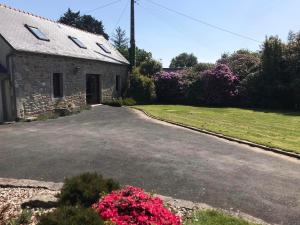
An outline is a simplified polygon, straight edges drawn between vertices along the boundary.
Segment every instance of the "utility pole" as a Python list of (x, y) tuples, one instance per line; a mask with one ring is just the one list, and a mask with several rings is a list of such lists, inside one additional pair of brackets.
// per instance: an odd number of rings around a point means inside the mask
[(130, 59), (130, 66), (131, 72), (133, 69), (136, 65), (136, 51), (135, 34), (135, 0), (131, 0), (131, 25), (130, 44), (130, 53), (129, 51)]

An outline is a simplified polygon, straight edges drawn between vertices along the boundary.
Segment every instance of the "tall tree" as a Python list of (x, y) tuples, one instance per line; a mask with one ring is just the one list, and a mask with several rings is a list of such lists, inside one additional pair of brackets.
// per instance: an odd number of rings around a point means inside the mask
[(61, 16), (59, 20), (58, 21), (58, 22), (75, 27), (77, 27), (79, 23), (81, 15), (80, 17), (80, 11), (76, 12), (73, 12), (69, 7), (67, 11), (68, 12), (65, 12), (63, 16)]
[(170, 66), (170, 68), (187, 68), (195, 66), (198, 62), (197, 57), (192, 54), (183, 53), (172, 59)]
[(129, 40), (127, 36), (126, 37), (126, 32), (124, 29), (123, 31), (121, 27), (118, 27), (115, 31), (115, 32), (112, 37), (112, 40), (113, 44), (118, 51), (127, 59), (129, 59), (129, 53), (128, 48)]
[(283, 72), (285, 64), (285, 58), (284, 56), (286, 48), (285, 44), (284, 44), (280, 38), (276, 36), (272, 36), (272, 37), (266, 39), (262, 47), (262, 68), (264, 79), (264, 80), (270, 84), (271, 83), (275, 81), (280, 81), (285, 79), (285, 75)]
[(218, 60), (218, 63), (225, 64), (229, 66), (233, 73), (237, 75), (238, 76), (240, 80), (242, 80), (248, 76), (250, 74), (254, 73), (258, 71), (261, 63), (260, 56), (258, 53), (249, 51), (250, 50), (242, 49), (237, 51), (232, 54), (223, 54), (220, 60)]
[(136, 67), (139, 67), (143, 62), (148, 61), (151, 59), (152, 59), (152, 53), (150, 52), (145, 51), (147, 50), (141, 49), (137, 47), (136, 50)]
[(93, 33), (103, 35), (106, 39), (110, 39), (107, 33), (105, 32), (103, 23), (100, 21), (89, 15), (80, 15), (80, 11), (76, 12), (73, 11), (69, 8), (65, 14), (59, 18), (58, 22), (84, 30)]
[(150, 77), (154, 75), (162, 70), (162, 65), (159, 61), (152, 59), (145, 61), (142, 64), (141, 62), (140, 68), (139, 70), (141, 74), (145, 75)]

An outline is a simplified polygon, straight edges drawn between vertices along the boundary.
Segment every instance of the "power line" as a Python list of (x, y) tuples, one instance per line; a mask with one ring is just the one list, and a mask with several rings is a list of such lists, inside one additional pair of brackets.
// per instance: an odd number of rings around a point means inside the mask
[(124, 15), (125, 12), (129, 4), (129, 1), (127, 0), (125, 5), (122, 11), (121, 12), (121, 13), (115, 25), (113, 31), (112, 29), (112, 33), (113, 33), (119, 24)]
[(84, 12), (83, 14), (89, 13), (97, 10), (102, 9), (115, 4), (122, 1), (123, 0), (117, 0), (115, 1), (109, 2), (109, 3), (99, 6), (98, 7)]
[(146, 0), (150, 3), (164, 9), (168, 11), (176, 14), (189, 19), (207, 26), (220, 31), (225, 32), (238, 37), (256, 42), (260, 43), (262, 42), (255, 39), (242, 34), (237, 33), (223, 28), (209, 23), (191, 16), (190, 16), (186, 14), (170, 8), (159, 3), (155, 2), (152, 0)]
[(159, 15), (154, 13), (150, 10), (149, 10), (143, 6), (139, 4), (137, 5), (149, 14), (153, 16), (153, 18), (157, 19), (158, 20), (162, 21), (168, 26), (175, 30), (180, 34), (183, 36), (184, 36), (182, 32), (183, 31), (179, 31), (176, 26), (174, 26), (166, 21), (163, 17), (158, 18), (159, 16)]

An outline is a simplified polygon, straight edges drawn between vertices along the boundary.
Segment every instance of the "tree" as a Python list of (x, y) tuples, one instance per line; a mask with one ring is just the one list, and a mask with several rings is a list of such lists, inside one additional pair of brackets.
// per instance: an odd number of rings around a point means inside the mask
[(139, 103), (149, 103), (155, 100), (156, 95), (155, 94), (155, 87), (153, 79), (150, 78), (146, 76), (141, 75), (137, 69), (134, 69), (133, 73), (130, 76), (130, 87), (127, 93), (128, 97), (131, 97)]
[(107, 39), (109, 39), (109, 37), (107, 33), (105, 33), (104, 28), (102, 21), (100, 21), (89, 15), (85, 15), (81, 16), (80, 13), (80, 11), (76, 12), (74, 12), (69, 8), (65, 14), (58, 20), (58, 22), (71, 26), (75, 27), (79, 29), (87, 31), (93, 33), (102, 35)]
[(136, 50), (136, 67), (139, 67), (142, 63), (151, 59), (152, 59), (152, 53), (150, 52), (145, 51), (147, 50), (141, 49), (137, 47)]
[(262, 68), (264, 79), (267, 82), (271, 83), (276, 80), (279, 80), (284, 79), (283, 68), (285, 63), (284, 62), (284, 58), (285, 46), (283, 42), (276, 36), (275, 37), (271, 37), (266, 39), (263, 45), (262, 50), (262, 58), (261, 56), (262, 64)]
[(195, 65), (195, 67), (194, 65), (192, 69), (194, 73), (195, 72), (197, 73), (204, 72), (206, 70), (208, 70), (214, 68), (215, 64), (209, 63), (199, 63)]
[(162, 70), (162, 64), (160, 62), (153, 59), (151, 59), (144, 61), (140, 66), (140, 73), (149, 77), (153, 76), (153, 75)]
[(61, 18), (57, 21), (59, 22), (70, 26), (76, 27), (79, 25), (80, 17), (81, 19), (80, 12), (81, 11), (75, 12), (73, 12), (69, 7), (67, 11), (62, 17), (59, 17)]
[(121, 27), (118, 27), (115, 31), (112, 38), (113, 44), (118, 51), (127, 59), (129, 59), (129, 52), (128, 48), (129, 40), (127, 36), (126, 37), (126, 32), (124, 29), (123, 31)]
[(243, 80), (247, 76), (258, 71), (261, 63), (260, 56), (259, 54), (255, 52), (251, 52), (247, 50), (242, 49), (237, 51), (232, 54), (231, 55), (227, 53), (222, 55), (222, 58), (217, 62), (219, 63), (228, 65), (233, 72), (238, 76), (240, 80)]
[(286, 46), (277, 36), (273, 37), (267, 38), (263, 45), (262, 52), (262, 72), (261, 70), (263, 86), (261, 92), (262, 103), (264, 107), (268, 107), (283, 108), (291, 107), (292, 103), (292, 95), (291, 90), (289, 87), (290, 80), (290, 76), (288, 70), (288, 66), (290, 62), (286, 59)]
[(170, 66), (170, 68), (187, 68), (195, 66), (198, 62), (197, 57), (192, 54), (183, 53), (179, 55), (172, 59)]
[(287, 50), (286, 52), (287, 56), (286, 57), (289, 63), (288, 68), (289, 77), (290, 81), (289, 80), (290, 85), (289, 86), (293, 93), (293, 102), (294, 106), (292, 106), (296, 109), (300, 109), (300, 32), (296, 33), (292, 32), (290, 32), (288, 38)]

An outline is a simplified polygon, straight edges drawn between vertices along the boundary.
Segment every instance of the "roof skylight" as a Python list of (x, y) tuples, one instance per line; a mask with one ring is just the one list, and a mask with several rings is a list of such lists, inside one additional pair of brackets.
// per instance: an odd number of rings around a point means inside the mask
[(26, 24), (25, 26), (34, 36), (40, 40), (46, 41), (50, 41), (43, 32), (39, 30), (39, 28), (31, 26)]
[(106, 53), (111, 54), (111, 52), (107, 47), (102, 44), (98, 43), (95, 43)]
[(81, 48), (86, 49), (88, 48), (79, 40), (79, 39), (75, 37), (69, 36), (70, 39), (77, 45)]

